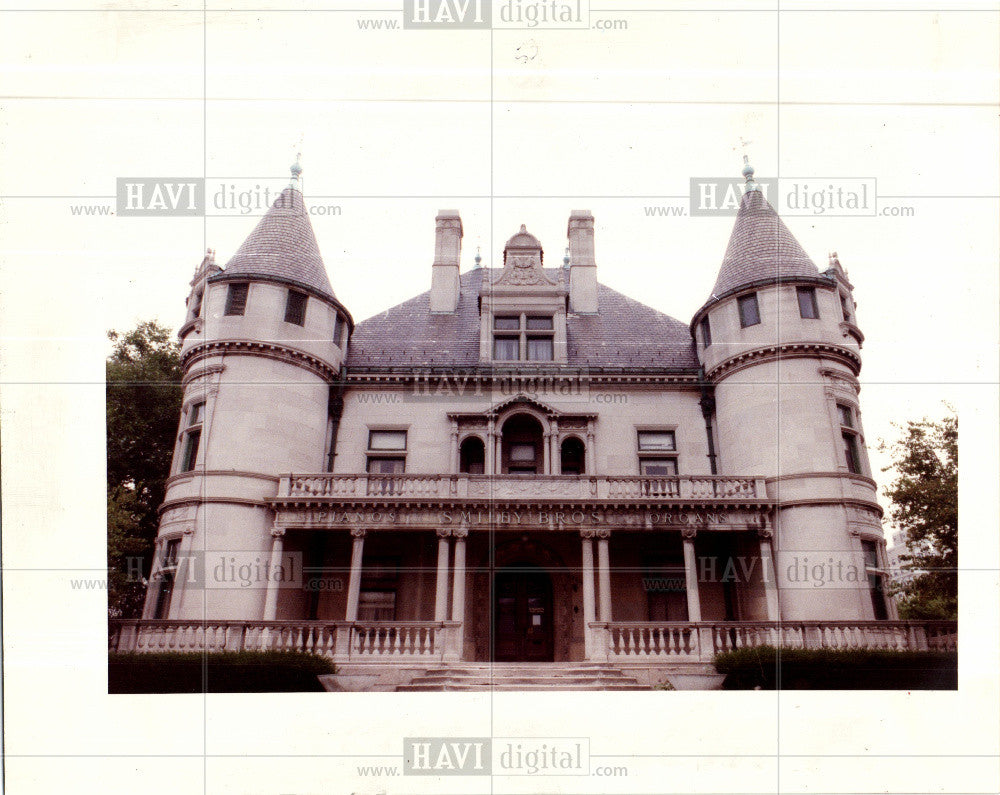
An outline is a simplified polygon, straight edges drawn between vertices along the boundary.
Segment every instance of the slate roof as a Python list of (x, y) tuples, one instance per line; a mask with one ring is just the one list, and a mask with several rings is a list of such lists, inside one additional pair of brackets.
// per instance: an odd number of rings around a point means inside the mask
[[(495, 277), (501, 270), (481, 268), (461, 274), (459, 303), (456, 312), (451, 314), (430, 314), (428, 291), (357, 324), (351, 338), (347, 362), (348, 369), (435, 367), (479, 367), (480, 322), (478, 299), (484, 276)], [(603, 285), (598, 285), (599, 315), (567, 315), (567, 366), (579, 368), (634, 368), (657, 370), (699, 367), (690, 331), (687, 325)], [(560, 268), (546, 268), (544, 272), (558, 281), (561, 277)]]
[(743, 285), (759, 281), (807, 276), (816, 277), (819, 273), (818, 269), (775, 211), (759, 191), (747, 191), (743, 198), (713, 292), (718, 297)]
[(336, 301), (304, 203), (300, 190), (289, 187), (284, 189), (254, 229), (226, 265), (224, 271), (212, 277), (210, 281), (230, 280), (235, 277), (264, 278), (303, 287), (323, 297)]

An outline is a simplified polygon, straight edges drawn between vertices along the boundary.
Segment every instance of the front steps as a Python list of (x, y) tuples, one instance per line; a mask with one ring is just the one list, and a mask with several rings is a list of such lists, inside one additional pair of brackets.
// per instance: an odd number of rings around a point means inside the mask
[(431, 691), (552, 691), (646, 690), (651, 689), (613, 664), (577, 662), (569, 663), (472, 663), (461, 662), (433, 667), (418, 675), (410, 683), (398, 686), (396, 690), (402, 692)]

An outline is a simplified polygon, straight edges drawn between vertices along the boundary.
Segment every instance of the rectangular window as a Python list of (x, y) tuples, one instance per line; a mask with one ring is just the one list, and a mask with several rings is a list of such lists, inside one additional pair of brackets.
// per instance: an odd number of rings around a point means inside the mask
[(201, 316), (202, 305), (203, 301), (203, 291), (199, 291), (195, 296), (194, 304), (192, 310), (192, 317), (196, 318)]
[(159, 588), (153, 617), (156, 619), (166, 619), (169, 614), (169, 610), (174, 584), (174, 576), (172, 571), (161, 572), (161, 579)]
[(527, 330), (553, 330), (553, 318), (545, 316), (535, 316), (526, 318), (526, 326)]
[(815, 288), (809, 287), (797, 287), (797, 295), (800, 317), (804, 319), (819, 319), (819, 314)]
[(385, 622), (394, 621), (396, 617), (396, 591), (361, 590), (359, 594), (358, 621)]
[(181, 539), (176, 538), (167, 540), (164, 546), (163, 552), (162, 563), (162, 567), (176, 567), (178, 563), (178, 556)]
[(527, 357), (529, 361), (552, 361), (554, 356), (553, 341), (551, 337), (540, 337), (538, 338), (528, 337), (527, 342)]
[(494, 359), (500, 361), (516, 361), (520, 359), (519, 344), (519, 338), (515, 337), (498, 337), (494, 339)]
[(188, 432), (186, 438), (186, 444), (181, 471), (185, 472), (193, 470), (196, 465), (200, 442), (201, 429), (197, 428)]
[(641, 451), (672, 451), (676, 450), (676, 444), (675, 433), (672, 431), (638, 431), (638, 449)]
[(702, 343), (705, 348), (711, 346), (712, 342), (710, 322), (709, 317), (705, 315), (699, 323), (702, 337)]
[(640, 473), (645, 476), (656, 477), (676, 476), (678, 471), (676, 458), (642, 458), (640, 461)]
[(837, 407), (840, 423), (843, 427), (854, 428), (852, 408), (844, 404), (837, 404)]
[(520, 326), (520, 317), (494, 317), (494, 330), (519, 330)]
[(229, 283), (224, 314), (238, 316), (244, 315), (247, 303), (249, 283)]
[(757, 293), (753, 293), (738, 297), (738, 304), (741, 327), (747, 327), (759, 324), (761, 322), (757, 297)]
[(407, 432), (404, 430), (372, 430), (369, 434), (369, 450), (406, 450), (407, 444)]
[(399, 457), (369, 457), (367, 463), (367, 471), (371, 474), (381, 474), (385, 475), (398, 474), (403, 474), (405, 470), (405, 458)]
[(843, 320), (847, 322), (852, 322), (852, 317), (849, 308), (847, 298), (843, 292), (839, 294)]
[(856, 435), (851, 432), (845, 431), (842, 435), (844, 446), (845, 459), (848, 471), (854, 474), (861, 474), (860, 462)]
[(342, 337), (346, 324), (342, 316), (338, 313), (335, 318), (335, 323), (333, 333), (333, 341), (337, 346), (342, 348), (344, 347)]
[(200, 402), (192, 405), (189, 414), (188, 427), (203, 423), (204, 416), (205, 402)]
[(305, 315), (308, 298), (306, 294), (293, 290), (289, 290), (287, 298), (284, 321), (302, 326), (304, 325)]
[(886, 603), (884, 575), (878, 563), (878, 553), (876, 543), (872, 541), (863, 540), (862, 545), (868, 581), (874, 616), (876, 620), (887, 620), (888, 614)]
[(534, 444), (513, 444), (510, 449), (510, 458), (511, 462), (534, 462), (536, 456)]

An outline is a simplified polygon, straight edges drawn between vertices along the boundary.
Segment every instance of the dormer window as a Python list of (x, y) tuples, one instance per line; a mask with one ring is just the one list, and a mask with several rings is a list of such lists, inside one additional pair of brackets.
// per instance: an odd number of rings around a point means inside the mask
[(525, 361), (548, 362), (554, 360), (554, 322), (552, 316), (519, 314), (521, 315), (499, 315), (494, 318), (493, 358), (497, 361)]

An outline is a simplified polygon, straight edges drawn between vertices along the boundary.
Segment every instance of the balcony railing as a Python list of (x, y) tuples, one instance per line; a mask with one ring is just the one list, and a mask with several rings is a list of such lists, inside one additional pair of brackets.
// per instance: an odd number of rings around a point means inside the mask
[(600, 658), (619, 661), (684, 660), (711, 660), (716, 654), (743, 648), (763, 646), (802, 649), (948, 650), (957, 650), (957, 622), (939, 621), (792, 621), (787, 622), (595, 622), (590, 624), (595, 652)]
[(750, 476), (688, 476), (654, 477), (626, 476), (437, 475), (406, 474), (400, 475), (347, 474), (290, 474), (280, 479), (278, 498), (298, 498), (331, 500), (363, 498), (422, 499), (498, 499), (509, 500), (541, 498), (610, 501), (620, 500), (765, 501), (767, 497), (763, 478)]
[(344, 662), (435, 660), (457, 659), (457, 622), (411, 621), (373, 622), (318, 621), (113, 620), (109, 628), (109, 651), (128, 652), (199, 652), (290, 651), (309, 652)]
[[(461, 622), (441, 621), (348, 622), (344, 621), (243, 621), (125, 620), (112, 620), (109, 630), (109, 650), (122, 652), (249, 651), (309, 651), (342, 662), (400, 662), (460, 660)], [(590, 626), (594, 660), (625, 662), (659, 662), (710, 661), (716, 654), (741, 648), (769, 645), (786, 648), (819, 649), (952, 650), (957, 649), (957, 623), (952, 621), (796, 621), (788, 622), (592, 622)]]

